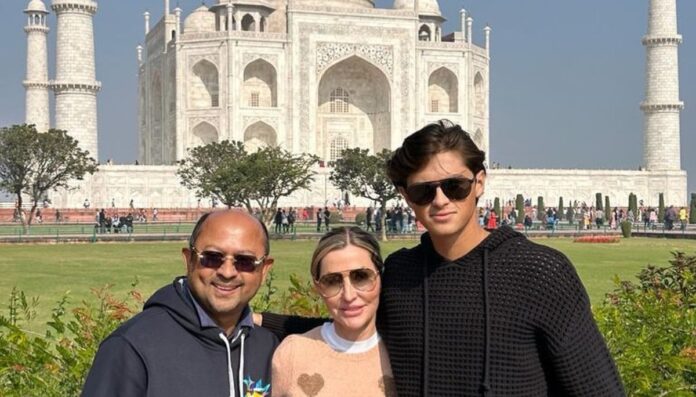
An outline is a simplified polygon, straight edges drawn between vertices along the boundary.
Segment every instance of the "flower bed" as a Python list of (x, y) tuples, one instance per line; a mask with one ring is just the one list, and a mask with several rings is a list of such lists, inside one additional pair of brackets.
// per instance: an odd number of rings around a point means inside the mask
[(574, 239), (574, 242), (581, 243), (618, 243), (622, 239), (618, 236), (598, 235), (591, 236), (585, 236), (579, 237)]

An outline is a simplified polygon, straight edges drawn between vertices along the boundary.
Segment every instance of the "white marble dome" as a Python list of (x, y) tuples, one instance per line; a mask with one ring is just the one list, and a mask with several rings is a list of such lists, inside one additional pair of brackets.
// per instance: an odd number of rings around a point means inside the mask
[[(232, 0), (231, 4), (235, 6), (238, 5), (263, 6), (269, 8), (274, 8), (271, 0)], [(227, 5), (231, 1), (227, 0), (218, 0), (217, 3), (219, 5)]]
[(48, 13), (47, 9), (43, 1), (41, 0), (31, 0), (28, 4), (26, 10), (25, 8), (25, 12), (35, 12)]
[[(434, 15), (441, 16), (441, 13), (438, 1), (436, 0), (419, 0), (419, 6), (420, 10), (419, 14), (424, 15)], [(394, 0), (393, 9), (414, 9), (415, 0)]]
[(216, 30), (216, 21), (215, 14), (208, 9), (204, 4), (191, 13), (184, 21), (184, 33), (213, 32)]
[(374, 8), (374, 0), (295, 0), (294, 2), (295, 4), (304, 5), (319, 6), (330, 7), (353, 8)]

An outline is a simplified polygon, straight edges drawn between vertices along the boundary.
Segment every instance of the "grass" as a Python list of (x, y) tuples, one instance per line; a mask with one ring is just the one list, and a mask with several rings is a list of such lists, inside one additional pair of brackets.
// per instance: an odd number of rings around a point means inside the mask
[[(183, 242), (167, 242), (163, 243), (114, 243), (35, 245), (21, 244), (0, 246), (0, 306), (0, 314), (6, 315), (8, 298), (13, 287), (23, 290), (28, 297), (38, 296), (40, 300), (36, 321), (30, 325), (30, 329), (41, 330), (50, 316), (50, 311), (63, 294), (69, 291), (70, 301), (74, 304), (90, 298), (90, 290), (110, 284), (114, 293), (119, 297), (129, 290), (132, 283), (137, 280), (137, 288), (146, 298), (155, 291), (186, 271), (180, 252)], [(573, 243), (571, 239), (556, 238), (534, 240), (564, 252), (574, 264), (587, 289), (593, 304), (601, 304), (604, 294), (613, 289), (613, 278), (615, 274), (624, 279), (633, 279), (637, 272), (647, 264), (666, 265), (671, 256), (670, 252), (679, 250), (690, 254), (696, 253), (696, 240), (655, 239), (635, 238), (612, 244), (585, 244)], [(308, 266), (315, 241), (297, 241), (280, 240), (272, 242), (272, 253), (276, 260), (274, 268), (275, 284), (279, 292), (287, 289), (289, 274), (294, 273), (304, 276), (308, 273)], [(405, 241), (386, 242), (382, 247), (385, 256), (401, 247), (415, 245), (417, 240)]]

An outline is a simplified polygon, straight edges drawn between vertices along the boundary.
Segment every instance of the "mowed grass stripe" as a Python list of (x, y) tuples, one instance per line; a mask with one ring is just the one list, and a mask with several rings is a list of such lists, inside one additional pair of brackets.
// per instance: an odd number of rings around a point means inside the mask
[[(71, 244), (39, 245), (20, 244), (0, 246), (0, 314), (6, 315), (8, 298), (13, 287), (23, 290), (28, 297), (38, 296), (40, 300), (36, 320), (29, 328), (40, 330), (50, 317), (51, 310), (64, 293), (69, 291), (71, 306), (91, 298), (91, 289), (111, 284), (113, 294), (122, 296), (131, 289), (131, 284), (138, 279), (137, 289), (146, 297), (150, 296), (156, 289), (171, 282), (175, 276), (184, 274), (185, 267), (181, 254), (183, 242)], [(612, 280), (615, 274), (624, 279), (633, 279), (637, 272), (647, 264), (666, 265), (674, 250), (696, 255), (696, 240), (643, 239), (639, 238), (624, 240), (615, 244), (589, 244), (573, 243), (571, 239), (553, 239), (539, 239), (535, 241), (555, 248), (566, 254), (574, 264), (587, 289), (593, 304), (601, 303), (605, 294), (614, 288)], [(272, 254), (275, 258), (274, 275), (279, 294), (289, 288), (289, 274), (294, 273), (307, 278), (309, 263), (316, 241), (298, 241), (279, 240), (272, 242)], [(416, 240), (398, 240), (382, 244), (383, 256), (387, 255), (402, 247), (418, 244)]]

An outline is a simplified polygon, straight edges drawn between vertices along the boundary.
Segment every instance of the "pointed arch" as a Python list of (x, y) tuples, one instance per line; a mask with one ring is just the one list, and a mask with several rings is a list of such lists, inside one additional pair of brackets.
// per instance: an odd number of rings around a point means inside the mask
[(189, 104), (190, 108), (210, 108), (219, 106), (219, 75), (217, 67), (211, 62), (205, 59), (196, 63), (192, 68), (188, 88)]
[(273, 147), (277, 146), (277, 135), (275, 129), (268, 124), (262, 121), (258, 121), (250, 125), (244, 132), (244, 144), (247, 152), (254, 152), (264, 147)]
[(218, 131), (213, 125), (209, 123), (204, 121), (196, 125), (192, 130), (193, 146), (200, 146), (209, 144), (214, 142), (218, 142), (219, 136)]
[(255, 31), (256, 29), (256, 22), (254, 18), (251, 14), (245, 14), (242, 19), (241, 22), (241, 30), (244, 31)]
[(429, 26), (425, 24), (422, 24), (420, 28), (418, 34), (418, 40), (421, 41), (432, 41), (432, 34), (431, 30)]
[(277, 107), (277, 73), (275, 68), (268, 61), (261, 59), (257, 59), (247, 65), (244, 71), (243, 94), (243, 105), (250, 107)]
[(451, 70), (445, 67), (440, 67), (430, 75), (428, 86), (429, 111), (433, 113), (454, 113), (458, 112), (458, 96), (459, 90), (457, 77)]
[(485, 83), (482, 74), (479, 72), (477, 72), (474, 78), (475, 114), (477, 117), (484, 118), (485, 116), (486, 99), (485, 94)]
[(391, 147), (391, 86), (386, 74), (380, 68), (369, 61), (357, 55), (351, 55), (330, 65), (319, 78), (317, 98), (317, 129), (315, 153), (322, 158), (329, 160), (336, 155), (332, 151), (332, 145), (336, 147), (343, 145), (341, 138), (345, 140), (347, 147), (362, 147), (374, 152)]

